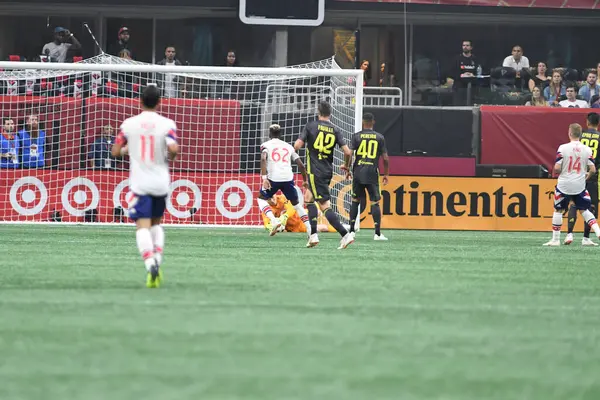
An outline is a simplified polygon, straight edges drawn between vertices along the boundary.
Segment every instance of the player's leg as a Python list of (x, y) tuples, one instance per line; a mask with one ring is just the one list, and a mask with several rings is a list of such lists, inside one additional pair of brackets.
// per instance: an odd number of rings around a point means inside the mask
[(331, 177), (327, 179), (315, 180), (316, 192), (317, 192), (315, 196), (321, 210), (328, 222), (342, 237), (338, 249), (344, 249), (354, 242), (355, 237), (353, 232), (348, 232), (341, 222), (338, 216), (331, 207), (329, 188)]
[[(156, 260), (154, 256), (154, 246), (150, 230), (152, 226), (152, 196), (142, 196), (132, 195), (128, 200), (129, 214), (131, 219), (135, 221), (136, 225), (136, 241), (139, 252), (144, 262), (148, 274), (147, 287), (155, 287), (154, 282), (158, 273)], [(152, 275), (155, 277), (151, 279)]]
[(152, 218), (150, 231), (152, 238), (154, 249), (155, 258), (159, 265), (159, 267), (162, 263), (165, 240), (165, 235), (164, 230), (162, 226), (162, 216), (157, 218)]
[(579, 195), (575, 197), (575, 204), (577, 208), (580, 212), (586, 223), (595, 232), (596, 236), (600, 239), (600, 228), (594, 215), (590, 210), (592, 205), (590, 196), (587, 190)]
[(311, 232), (311, 228), (308, 215), (301, 203), (299, 195), (293, 180), (284, 185), (282, 191), (284, 195), (290, 202), (294, 208), (294, 209), (300, 218), (302, 222), (306, 227), (308, 236), (310, 236)]
[(318, 233), (318, 211), (317, 207), (315, 203), (315, 196), (316, 190), (312, 182), (314, 182), (314, 175), (309, 175), (309, 188), (305, 191), (304, 196), (304, 200), (308, 213), (309, 225), (310, 229), (308, 231), (309, 239), (306, 247), (312, 247), (316, 246), (319, 242)]
[(565, 239), (564, 244), (567, 245), (571, 244), (573, 241), (573, 232), (577, 219), (577, 212), (578, 212), (576, 207), (575, 204), (571, 204), (569, 208), (567, 221), (568, 223), (568, 230), (567, 235)]
[(273, 196), (279, 189), (278, 185), (274, 182), (270, 181), (271, 183), (271, 188), (269, 189), (261, 188), (257, 202), (259, 208), (262, 214), (270, 220), (271, 224), (270, 237), (276, 234), (281, 224), (280, 220), (276, 218), (267, 200), (272, 198)]
[(371, 213), (373, 218), (375, 231), (374, 240), (379, 241), (385, 241), (389, 240), (381, 233), (381, 212), (380, 205), (381, 195), (379, 187), (379, 184), (371, 184), (366, 187), (368, 192), (371, 203)]
[[(587, 191), (589, 195), (591, 203), (590, 207), (590, 211), (591, 211), (595, 218), (597, 218), (598, 194), (598, 186), (596, 182), (589, 182), (586, 186)], [(582, 245), (587, 246), (597, 246), (597, 244), (590, 239), (591, 226), (586, 222), (584, 225), (584, 236), (582, 240)]]
[(150, 287), (155, 288), (159, 287), (162, 281), (162, 274), (160, 266), (161, 266), (165, 240), (164, 231), (161, 225), (166, 207), (166, 202), (167, 196), (152, 196), (151, 215), (151, 226), (150, 230), (153, 246), (155, 265), (150, 270), (147, 279), (147, 286)]
[(562, 225), (563, 219), (563, 215), (564, 211), (568, 209), (570, 198), (571, 197), (564, 194), (557, 189), (555, 189), (554, 202), (554, 206), (555, 210), (553, 214), (552, 221), (552, 230), (553, 235), (551, 240), (544, 244), (544, 246), (560, 246), (560, 232)]
[(356, 219), (358, 218), (359, 214), (359, 208), (361, 203), (365, 204), (365, 188), (353, 177), (352, 186), (352, 198), (350, 212), (350, 232), (355, 232)]

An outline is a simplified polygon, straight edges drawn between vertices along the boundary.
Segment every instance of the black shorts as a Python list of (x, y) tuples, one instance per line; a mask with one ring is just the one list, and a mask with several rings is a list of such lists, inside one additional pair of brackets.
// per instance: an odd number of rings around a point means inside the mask
[(371, 202), (378, 202), (381, 198), (379, 183), (371, 184), (363, 184), (353, 179), (352, 186), (352, 199), (359, 199), (363, 198), (365, 194), (365, 189), (370, 197), (369, 198)]
[(588, 181), (586, 184), (586, 189), (588, 192), (590, 196), (592, 205), (596, 208), (597, 208), (598, 204), (598, 183), (595, 181)]
[(313, 174), (309, 174), (308, 177), (309, 188), (315, 200), (320, 202), (324, 202), (330, 200), (331, 196), (329, 190), (329, 188), (332, 177), (331, 175), (323, 177), (320, 177)]

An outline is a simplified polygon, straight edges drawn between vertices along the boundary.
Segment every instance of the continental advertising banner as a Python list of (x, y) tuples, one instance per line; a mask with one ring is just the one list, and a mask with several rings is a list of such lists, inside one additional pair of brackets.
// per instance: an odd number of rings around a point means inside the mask
[[(552, 198), (556, 179), (467, 178), (394, 176), (390, 177), (388, 185), (381, 187), (382, 199), (381, 205), (382, 215), (382, 228), (387, 229), (458, 230), (504, 231), (550, 231), (553, 208)], [(367, 202), (361, 214), (361, 227), (372, 228), (374, 223), (370, 214), (370, 206)], [(582, 229), (581, 223), (577, 227), (578, 231)]]

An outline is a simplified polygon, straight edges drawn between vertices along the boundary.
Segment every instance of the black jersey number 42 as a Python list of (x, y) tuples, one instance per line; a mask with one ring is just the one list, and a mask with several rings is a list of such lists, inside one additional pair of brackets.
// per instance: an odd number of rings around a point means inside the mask
[(313, 146), (319, 153), (319, 159), (326, 158), (332, 153), (333, 148), (335, 145), (336, 138), (334, 134), (321, 131), (319, 132)]

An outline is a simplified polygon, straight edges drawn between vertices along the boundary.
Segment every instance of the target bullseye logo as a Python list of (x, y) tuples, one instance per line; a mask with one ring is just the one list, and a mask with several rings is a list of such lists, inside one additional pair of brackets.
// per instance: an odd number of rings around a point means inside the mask
[(125, 179), (118, 184), (115, 188), (113, 194), (113, 207), (121, 207), (123, 210), (125, 215), (128, 216), (128, 210), (130, 206), (126, 200), (125, 205), (121, 199), (127, 197), (123, 195), (124, 189), (129, 187), (129, 179)]
[(169, 197), (166, 204), (168, 212), (174, 217), (182, 219), (188, 218), (191, 216), (190, 209), (200, 210), (202, 202), (202, 194), (198, 186), (192, 181), (185, 179), (180, 179), (171, 183), (169, 193)]
[(87, 210), (97, 208), (100, 200), (100, 194), (98, 188), (90, 179), (79, 177), (71, 180), (63, 187), (61, 195), (61, 201), (64, 209), (70, 214), (74, 216), (84, 216)]
[(34, 177), (24, 177), (17, 180), (12, 186), (9, 195), (11, 205), (15, 211), (24, 216), (30, 216), (39, 214), (44, 208), (46, 206), (48, 199), (48, 192), (46, 187), (42, 181)]
[[(248, 186), (243, 182), (238, 180), (230, 180), (221, 185), (217, 191), (215, 197), (216, 206), (219, 212), (225, 217), (231, 219), (239, 219), (248, 214), (252, 207), (253, 203), (253, 199), (252, 192)], [(240, 194), (245, 195), (243, 200)], [(243, 203), (243, 206), (239, 206)]]

